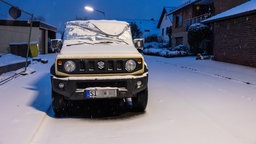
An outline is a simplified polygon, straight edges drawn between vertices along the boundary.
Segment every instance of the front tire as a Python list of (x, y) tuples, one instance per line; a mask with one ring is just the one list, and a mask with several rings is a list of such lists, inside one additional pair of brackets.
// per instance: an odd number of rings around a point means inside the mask
[(52, 107), (56, 117), (61, 117), (63, 116), (66, 111), (67, 113), (67, 105), (68, 101), (64, 99), (65, 98), (61, 95), (53, 91), (52, 92)]
[(132, 98), (132, 107), (133, 111), (138, 112), (144, 112), (146, 108), (148, 100), (148, 89), (146, 89), (144, 90), (136, 95), (136, 96)]

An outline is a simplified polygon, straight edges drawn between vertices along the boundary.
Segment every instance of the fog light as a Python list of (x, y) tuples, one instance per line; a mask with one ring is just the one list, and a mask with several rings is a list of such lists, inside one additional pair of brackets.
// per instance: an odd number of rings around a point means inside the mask
[(141, 88), (142, 86), (142, 81), (137, 81), (137, 88)]
[(65, 85), (63, 84), (65, 83), (59, 83), (59, 85), (58, 85), (60, 89), (63, 89)]

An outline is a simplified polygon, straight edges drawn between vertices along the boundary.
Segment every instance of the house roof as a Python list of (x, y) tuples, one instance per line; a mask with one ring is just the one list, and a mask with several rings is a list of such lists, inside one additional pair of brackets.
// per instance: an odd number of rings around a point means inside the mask
[(238, 17), (254, 13), (256, 13), (256, 0), (252, 0), (250, 1), (235, 7), (231, 9), (214, 16), (207, 19), (201, 22), (205, 23), (208, 23), (224, 20)]
[(172, 19), (172, 17), (173, 16), (169, 15), (169, 13), (175, 9), (175, 7), (164, 7), (159, 20), (157, 26), (157, 28), (160, 28), (160, 26), (165, 15), (166, 14), (168, 14), (169, 16), (170, 19)]
[[(27, 27), (30, 26), (28, 22), (27, 21), (13, 20), (0, 20), (0, 25), (5, 26), (23, 26)], [(55, 27), (40, 21), (33, 21), (32, 26), (33, 27), (38, 27), (40, 28), (49, 30), (55, 32), (57, 31), (57, 28)]]
[(207, 5), (214, 2), (214, 0), (201, 0), (199, 1), (195, 4), (202, 5)]
[(201, 0), (189, 0), (187, 1), (175, 9), (170, 12), (169, 14), (171, 14), (178, 11), (179, 10), (193, 4)]

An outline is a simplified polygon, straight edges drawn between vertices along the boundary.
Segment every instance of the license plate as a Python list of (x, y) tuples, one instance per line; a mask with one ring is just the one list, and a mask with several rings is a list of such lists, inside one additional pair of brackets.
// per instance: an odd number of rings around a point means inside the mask
[(87, 89), (86, 88), (85, 93), (86, 98), (103, 98), (112, 97), (116, 97), (117, 95), (117, 89), (112, 89), (96, 88), (89, 88), (91, 89)]

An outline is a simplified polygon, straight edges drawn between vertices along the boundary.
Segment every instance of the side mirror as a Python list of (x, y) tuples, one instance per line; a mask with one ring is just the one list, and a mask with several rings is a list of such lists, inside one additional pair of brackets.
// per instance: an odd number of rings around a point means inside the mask
[(52, 52), (59, 52), (61, 50), (62, 46), (62, 40), (60, 39), (51, 39), (50, 47), (51, 47)]
[(142, 38), (137, 38), (133, 40), (135, 46), (138, 50), (139, 51), (143, 51), (144, 47), (144, 39)]

